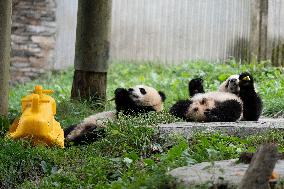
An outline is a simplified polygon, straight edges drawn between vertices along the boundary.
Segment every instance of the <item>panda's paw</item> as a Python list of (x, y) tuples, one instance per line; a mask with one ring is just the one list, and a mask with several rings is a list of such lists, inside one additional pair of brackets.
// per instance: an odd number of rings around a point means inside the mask
[(127, 92), (127, 89), (123, 88), (117, 88), (114, 93), (115, 95), (119, 95), (119, 94)]

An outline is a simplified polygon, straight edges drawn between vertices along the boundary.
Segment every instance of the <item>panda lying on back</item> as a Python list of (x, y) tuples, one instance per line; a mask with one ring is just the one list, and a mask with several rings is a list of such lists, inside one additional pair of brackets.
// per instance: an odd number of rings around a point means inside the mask
[(166, 97), (164, 93), (153, 88), (148, 86), (138, 85), (128, 89), (122, 88), (117, 88), (114, 93), (115, 99), (116, 111), (108, 111), (99, 113), (85, 118), (83, 122), (71, 126), (64, 130), (65, 139), (67, 143), (71, 141), (74, 145), (94, 142), (98, 138), (104, 133), (103, 129), (105, 126), (107, 121), (112, 121), (116, 119), (120, 113), (127, 115), (133, 116), (146, 113), (153, 111), (159, 112), (163, 110), (163, 102), (165, 101)]
[(232, 75), (220, 85), (219, 90), (220, 91), (233, 93), (239, 96), (243, 102), (244, 110), (243, 109), (244, 112), (242, 120), (251, 121), (257, 121), (259, 118), (261, 114), (262, 110), (262, 101), (258, 93), (255, 91), (254, 82), (252, 75), (246, 72), (239, 75)]
[[(224, 92), (214, 92), (204, 93), (203, 86), (192, 85), (192, 83), (198, 83), (202, 85), (202, 81), (201, 83), (200, 80), (196, 79), (191, 80), (189, 84), (189, 93), (194, 95), (191, 99), (187, 100), (180, 100), (170, 108), (170, 113), (176, 116), (184, 119), (188, 121), (209, 122), (219, 121), (222, 122), (236, 121), (240, 119), (250, 121), (257, 121), (261, 113), (262, 109), (262, 102), (259, 96), (255, 91), (254, 87), (253, 78), (249, 73), (243, 73), (239, 75), (238, 80), (233, 80), (235, 81), (230, 83), (239, 82), (238, 85), (232, 84), (231, 85), (236, 87), (237, 90), (239, 86), (239, 96), (228, 91)], [(229, 84), (230, 79), (226, 80)], [(236, 92), (236, 90), (232, 90), (232, 91)]]
[(177, 102), (170, 109), (170, 113), (187, 121), (206, 122), (231, 122), (239, 120), (242, 114), (242, 102), (239, 97), (235, 95), (230, 93), (220, 92), (209, 92), (207, 93), (199, 93), (194, 95), (191, 99), (185, 100), (181, 100)]

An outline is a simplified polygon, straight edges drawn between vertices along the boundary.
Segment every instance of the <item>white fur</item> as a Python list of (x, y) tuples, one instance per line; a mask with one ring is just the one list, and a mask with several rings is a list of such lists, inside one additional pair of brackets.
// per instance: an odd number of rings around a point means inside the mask
[[(159, 93), (155, 88), (143, 85), (137, 85), (132, 88), (133, 90), (131, 96), (130, 94), (130, 98), (138, 105), (145, 106), (150, 106), (154, 108), (156, 112), (159, 112), (163, 110), (163, 102), (161, 97)], [(142, 88), (146, 90), (146, 94), (142, 94), (140, 91), (140, 88)]]
[(111, 121), (115, 120), (116, 112), (117, 111), (104, 111), (106, 112), (101, 112), (90, 116), (84, 119), (83, 122), (77, 125), (74, 130), (71, 131), (66, 137), (68, 140), (72, 140), (76, 138), (78, 136), (85, 132), (86, 128), (90, 126), (90, 125), (94, 125), (97, 127), (105, 127), (105, 124), (109, 121)]
[[(232, 75), (229, 77), (220, 85), (219, 90), (221, 92), (226, 92), (238, 94), (240, 89), (239, 86), (239, 75)], [(236, 79), (236, 84), (238, 85), (234, 85), (234, 83), (229, 82), (233, 79)]]
[(100, 127), (104, 127), (105, 123), (109, 121), (114, 121), (116, 116), (116, 111), (104, 111), (106, 112), (101, 112), (90, 116), (88, 117), (83, 120), (83, 123), (88, 124), (95, 124)]
[(186, 113), (189, 118), (195, 121), (202, 122), (200, 121), (205, 121), (206, 119), (205, 111), (215, 108), (217, 102), (223, 102), (229, 100), (235, 100), (240, 103), (241, 107), (242, 106), (242, 102), (240, 98), (236, 95), (232, 93), (224, 92), (210, 92), (206, 93), (199, 93), (195, 95), (191, 98), (192, 103)]
[(198, 101), (204, 99), (204, 98), (209, 99), (214, 99), (216, 101), (223, 102), (227, 100), (235, 100), (241, 103), (242, 105), (242, 102), (240, 98), (236, 95), (231, 93), (223, 92), (209, 92), (207, 93), (199, 93), (195, 95), (190, 99), (193, 101)]
[[(158, 91), (155, 89), (151, 87), (143, 85), (137, 85), (132, 88), (133, 90), (131, 93), (130, 97), (137, 105), (146, 106), (152, 106), (155, 111), (159, 112), (163, 110), (163, 102), (161, 97)], [(66, 138), (70, 140), (74, 139), (78, 136), (82, 134), (86, 131), (86, 129), (94, 125), (97, 127), (105, 127), (106, 123), (109, 121), (114, 121), (116, 118), (116, 111), (104, 111), (106, 112), (101, 112), (90, 116), (86, 118), (79, 124), (68, 134)], [(146, 90), (146, 94), (142, 94), (140, 90), (140, 88), (142, 88)]]

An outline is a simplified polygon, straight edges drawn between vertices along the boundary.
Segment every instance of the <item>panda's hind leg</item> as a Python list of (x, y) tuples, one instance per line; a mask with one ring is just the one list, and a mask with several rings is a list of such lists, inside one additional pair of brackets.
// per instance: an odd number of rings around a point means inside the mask
[(227, 100), (227, 101), (216, 103), (216, 107), (212, 109), (205, 112), (205, 114), (207, 122), (232, 122), (236, 121), (241, 117), (242, 111), (242, 107), (240, 103), (238, 101), (234, 100)]
[(64, 137), (66, 138), (78, 125), (79, 124), (75, 124), (73, 125), (72, 125), (64, 129)]
[(189, 80), (188, 86), (189, 96), (192, 97), (196, 94), (200, 93), (204, 93), (203, 80), (202, 78), (196, 78), (192, 79), (190, 82)]
[(100, 138), (104, 137), (105, 135), (105, 129), (94, 124), (86, 124), (82, 125), (73, 125), (64, 130), (65, 140), (65, 142), (67, 146), (74, 145), (89, 144), (96, 141)]

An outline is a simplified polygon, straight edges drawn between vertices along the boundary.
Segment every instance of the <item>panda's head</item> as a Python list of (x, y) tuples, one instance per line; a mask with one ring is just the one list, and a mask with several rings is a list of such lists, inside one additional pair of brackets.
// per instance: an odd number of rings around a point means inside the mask
[(238, 95), (240, 90), (239, 83), (239, 75), (232, 75), (226, 79), (221, 85), (219, 89), (219, 91), (224, 92), (229, 92), (235, 94), (237, 94)]
[(119, 112), (121, 112), (125, 115), (136, 115), (142, 113), (146, 113), (152, 111), (154, 111), (159, 112), (163, 110), (163, 102), (165, 101), (166, 97), (164, 93), (153, 88), (148, 86), (142, 85), (136, 85), (136, 86), (129, 88), (117, 88), (114, 93), (115, 95), (115, 99), (114, 97), (116, 108), (117, 114), (117, 116)]
[(242, 88), (254, 88), (254, 80), (251, 74), (247, 72), (244, 72), (240, 74), (239, 77), (239, 86)]
[(163, 110), (163, 102), (165, 101), (166, 97), (164, 93), (160, 91), (157, 91), (155, 88), (143, 85), (137, 85), (133, 87), (128, 89), (129, 95), (129, 96), (136, 105), (141, 106), (148, 107), (152, 107), (155, 111), (159, 112)]
[(206, 117), (205, 112), (209, 111), (211, 109), (215, 106), (215, 102), (214, 99), (208, 98), (204, 98), (200, 99), (192, 99), (190, 105), (189, 105), (186, 113), (185, 116), (189, 121), (194, 121), (199, 122), (206, 121)]

